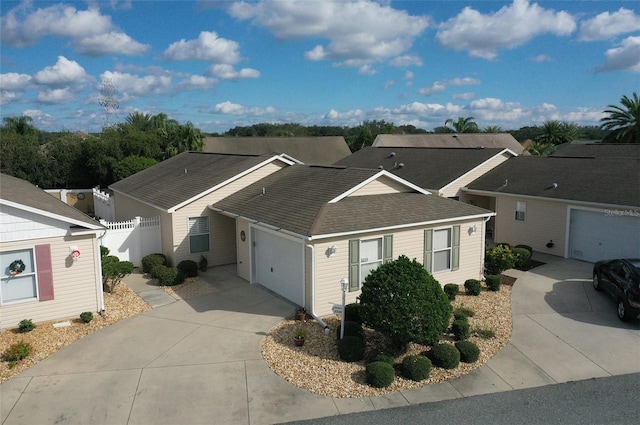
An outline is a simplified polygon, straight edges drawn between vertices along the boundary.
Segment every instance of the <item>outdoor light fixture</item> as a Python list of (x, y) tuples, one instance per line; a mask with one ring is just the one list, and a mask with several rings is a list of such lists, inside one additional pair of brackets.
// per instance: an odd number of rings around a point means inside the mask
[(342, 278), (340, 281), (342, 292), (342, 304), (341, 325), (340, 338), (341, 340), (344, 336), (344, 331), (345, 315), (346, 293), (347, 289), (348, 291), (349, 283), (349, 279), (347, 278)]
[(472, 235), (476, 233), (477, 231), (477, 226), (475, 225), (471, 226), (470, 226), (468, 231), (469, 235)]
[(327, 252), (327, 256), (330, 257), (332, 257), (336, 255), (337, 249), (336, 245), (332, 245), (332, 246), (328, 248)]

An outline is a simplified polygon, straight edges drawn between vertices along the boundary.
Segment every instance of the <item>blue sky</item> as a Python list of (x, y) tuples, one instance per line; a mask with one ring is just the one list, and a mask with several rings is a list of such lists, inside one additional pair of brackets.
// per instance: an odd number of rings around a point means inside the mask
[(263, 122), (353, 126), (367, 120), (380, 120), (432, 130), (450, 118), (473, 117), (481, 128), (498, 125), (505, 130), (536, 125), (552, 119), (596, 126), (608, 104), (618, 104), (621, 97), (640, 90), (640, 4), (636, 1), (388, 1), (330, 1), (294, 0), (234, 2), (230, 1), (97, 1), (73, 2), (1, 1), (0, 104), (2, 117), (29, 115), (40, 130), (100, 131), (105, 119), (100, 104), (102, 81), (110, 81), (119, 104), (116, 121), (122, 121), (130, 112), (164, 113), (182, 123), (189, 121), (205, 132), (223, 132), (231, 128)]

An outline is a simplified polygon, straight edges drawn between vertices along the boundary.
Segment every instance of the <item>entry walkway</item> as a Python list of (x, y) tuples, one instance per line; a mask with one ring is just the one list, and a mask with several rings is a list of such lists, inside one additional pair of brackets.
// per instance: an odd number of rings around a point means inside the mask
[(293, 312), (294, 306), (259, 286), (249, 285), (224, 268), (214, 268), (201, 276), (216, 286), (216, 293), (164, 305), (96, 332), (67, 347), (0, 386), (0, 421), (6, 424), (235, 424), (262, 425), (428, 402), (640, 371), (640, 327), (637, 323), (625, 324), (617, 320), (614, 303), (590, 287), (591, 264), (576, 261), (535, 257), (546, 264), (521, 275), (513, 288), (512, 301), (514, 327), (511, 342), (496, 356), (472, 373), (449, 382), (383, 396), (351, 399), (317, 396), (293, 386), (273, 373), (262, 360), (259, 344), (270, 328)]

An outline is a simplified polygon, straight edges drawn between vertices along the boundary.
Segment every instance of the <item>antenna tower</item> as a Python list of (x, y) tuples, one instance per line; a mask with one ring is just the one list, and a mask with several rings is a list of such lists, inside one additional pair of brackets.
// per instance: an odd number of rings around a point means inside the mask
[(114, 127), (116, 125), (117, 117), (117, 111), (119, 107), (119, 103), (114, 96), (115, 89), (111, 78), (102, 77), (101, 96), (98, 103), (103, 107), (103, 130)]

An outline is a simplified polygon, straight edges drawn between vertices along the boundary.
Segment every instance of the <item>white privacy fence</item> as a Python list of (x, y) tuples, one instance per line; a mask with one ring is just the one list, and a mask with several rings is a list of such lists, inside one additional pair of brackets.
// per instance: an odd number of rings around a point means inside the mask
[(142, 258), (149, 254), (162, 252), (160, 217), (145, 218), (137, 217), (131, 220), (120, 222), (109, 222), (104, 220), (100, 220), (101, 224), (108, 228), (105, 236), (101, 238), (101, 245), (107, 247), (110, 251), (109, 255), (115, 255), (122, 261), (131, 261), (136, 267), (140, 267)]
[(93, 188), (93, 196), (95, 216), (100, 218), (104, 220), (115, 220), (115, 212), (113, 198), (107, 193), (101, 191), (97, 188)]

